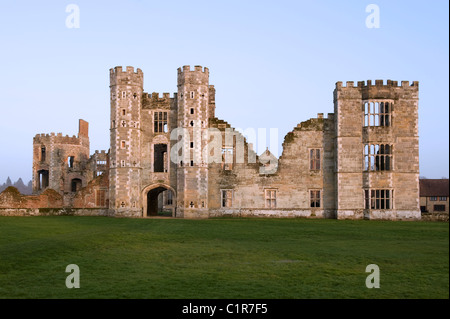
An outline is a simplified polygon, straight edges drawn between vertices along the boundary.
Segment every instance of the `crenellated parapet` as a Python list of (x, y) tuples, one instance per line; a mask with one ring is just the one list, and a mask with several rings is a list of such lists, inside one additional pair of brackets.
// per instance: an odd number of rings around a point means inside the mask
[(142, 86), (143, 82), (143, 73), (141, 69), (137, 68), (135, 72), (133, 67), (127, 66), (125, 70), (123, 70), (122, 66), (117, 66), (110, 69), (110, 85), (123, 85)]
[(201, 66), (195, 66), (193, 70), (191, 70), (190, 66), (186, 65), (181, 68), (178, 68), (178, 75), (177, 80), (178, 86), (187, 84), (204, 85), (208, 85), (209, 81), (209, 69), (206, 67), (202, 68)]
[(151, 93), (144, 92), (142, 98), (142, 108), (145, 109), (163, 109), (176, 108), (177, 93), (174, 93), (172, 97), (171, 97), (170, 93), (164, 93), (160, 94), (155, 92)]
[(418, 81), (401, 81), (401, 82), (389, 80), (385, 82), (382, 80), (375, 80), (373, 84), (371, 80), (365, 81), (358, 81), (355, 86), (355, 81), (347, 81), (345, 85), (340, 81), (336, 83), (334, 94), (334, 100), (336, 100), (338, 95), (342, 98), (347, 98), (354, 99), (352, 98), (373, 99), (396, 99), (405, 94), (409, 94), (412, 97), (418, 97), (419, 83)]
[(36, 134), (34, 138), (33, 139), (33, 144), (60, 144), (77, 145), (81, 145), (82, 143), (82, 139), (74, 135), (72, 136), (67, 135), (63, 136), (61, 132), (56, 134), (53, 132), (49, 134)]

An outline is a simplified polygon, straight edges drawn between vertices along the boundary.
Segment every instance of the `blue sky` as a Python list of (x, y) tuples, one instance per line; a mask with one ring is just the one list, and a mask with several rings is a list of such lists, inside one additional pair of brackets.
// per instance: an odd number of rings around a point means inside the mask
[[(32, 141), (35, 134), (52, 132), (77, 135), (79, 117), (90, 123), (91, 152), (109, 148), (109, 69), (117, 65), (140, 67), (144, 73), (144, 92), (176, 92), (177, 68), (186, 65), (203, 65), (210, 69), (210, 83), (216, 86), (216, 116), (239, 128), (278, 128), (280, 146), (285, 134), (299, 123), (317, 115), (333, 112), (333, 90), (337, 81), (356, 81), (382, 79), (420, 81), (419, 97), (420, 175), (430, 178), (449, 177), (449, 1), (438, 0), (434, 1), (244, 1), (101, 1), (1, 1), (0, 6), (0, 56), (2, 63), (0, 82), (0, 107), (1, 111), (0, 138), (0, 184), (9, 176), (14, 181), (21, 177), (27, 182), (32, 177)], [(372, 3), (380, 8), (380, 28), (366, 28), (366, 6)], [(66, 7), (74, 3), (80, 8), (80, 28), (66, 28)]]

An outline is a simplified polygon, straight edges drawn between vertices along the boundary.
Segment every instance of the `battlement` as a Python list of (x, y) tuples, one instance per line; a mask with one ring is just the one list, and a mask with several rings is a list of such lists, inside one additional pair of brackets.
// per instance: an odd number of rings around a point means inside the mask
[(190, 84), (197, 85), (209, 85), (209, 71), (207, 67), (203, 68), (200, 66), (196, 66), (195, 65), (194, 70), (191, 70), (190, 66), (183, 66), (183, 68), (178, 68), (177, 84), (180, 85)]
[(56, 133), (52, 132), (49, 134), (42, 133), (40, 134), (36, 134), (34, 138), (33, 139), (33, 143), (36, 144), (65, 144), (80, 145), (82, 144), (81, 139), (74, 135), (72, 136), (67, 135), (63, 136), (62, 133)]
[(172, 94), (165, 92), (161, 94), (156, 92), (150, 93), (144, 92), (143, 94), (143, 98), (145, 99), (149, 99), (155, 102), (168, 101), (170, 101), (170, 99), (175, 98), (177, 97), (177, 93), (173, 93), (171, 97), (171, 95)]
[(141, 69), (137, 68), (135, 73), (134, 68), (135, 67), (130, 66), (126, 66), (125, 70), (124, 71), (122, 66), (117, 66), (113, 68), (110, 68), (110, 74), (122, 75), (123, 74), (134, 74), (143, 75), (143, 73)]
[(345, 86), (344, 86), (342, 81), (340, 81), (336, 82), (336, 88), (337, 90), (344, 89), (359, 88), (374, 87), (380, 88), (381, 87), (386, 87), (390, 88), (394, 87), (400, 87), (404, 88), (411, 87), (418, 88), (419, 84), (419, 82), (418, 81), (414, 81), (410, 83), (409, 81), (401, 81), (401, 85), (398, 85), (398, 81), (386, 80), (386, 84), (383, 80), (375, 80), (375, 84), (372, 84), (372, 80), (367, 80), (367, 82), (363, 81), (358, 81), (356, 86), (354, 85), (354, 81), (347, 81)]
[(185, 65), (181, 68), (178, 68), (178, 74), (189, 72), (199, 72), (210, 75), (209, 74), (209, 70), (207, 67), (197, 66), (199, 65), (194, 66), (194, 70), (191, 70), (189, 65)]
[(122, 66), (118, 66), (110, 69), (110, 85), (120, 85), (118, 84), (127, 85), (132, 85), (143, 86), (143, 73), (141, 69), (137, 68), (136, 72), (132, 66), (127, 66), (125, 70), (123, 70)]

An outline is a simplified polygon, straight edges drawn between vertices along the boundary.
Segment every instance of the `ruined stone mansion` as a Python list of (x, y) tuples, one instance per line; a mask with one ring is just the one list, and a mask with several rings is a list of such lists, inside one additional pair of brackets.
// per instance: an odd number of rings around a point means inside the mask
[[(161, 210), (170, 211), (173, 217), (188, 218), (205, 218), (224, 215), (356, 219), (420, 219), (419, 192), (418, 82), (376, 81), (336, 83), (334, 91), (334, 112), (299, 123), (284, 138), (282, 154), (278, 159), (268, 151), (258, 155), (245, 137), (225, 121), (215, 117), (215, 87), (209, 84), (209, 68), (183, 66), (178, 69), (177, 80), (178, 91), (173, 94), (144, 93), (143, 88), (143, 73), (140, 69), (116, 67), (110, 70), (110, 149), (90, 154), (88, 123), (80, 119), (78, 136), (64, 136), (60, 133), (38, 134), (33, 139), (33, 188), (35, 201), (48, 208), (58, 208), (74, 214), (143, 217), (154, 215)], [(35, 202), (30, 198), (25, 203)]]

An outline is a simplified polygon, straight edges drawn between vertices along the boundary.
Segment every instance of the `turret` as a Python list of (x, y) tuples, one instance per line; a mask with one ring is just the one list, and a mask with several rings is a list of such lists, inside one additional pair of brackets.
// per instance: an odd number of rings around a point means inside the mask
[(136, 216), (141, 216), (140, 201), (140, 176), (141, 132), (140, 128), (141, 122), (141, 109), (143, 89), (143, 73), (139, 68), (135, 72), (133, 67), (127, 66), (124, 71), (121, 66), (110, 70), (111, 131), (110, 150), (111, 148), (110, 161), (110, 208), (113, 214), (119, 215)]
[(184, 136), (184, 143), (183, 152), (185, 152), (185, 160), (178, 163), (177, 178), (178, 208), (178, 212), (185, 217), (207, 217), (208, 211), (208, 173), (207, 160), (201, 157), (202, 151), (206, 145), (206, 141), (202, 139), (202, 132), (207, 129), (209, 119), (214, 116), (213, 110), (210, 106), (214, 101), (214, 97), (210, 98), (209, 94), (215, 92), (213, 88), (209, 86), (209, 70), (200, 66), (195, 66), (193, 70), (188, 66), (184, 66), (178, 69), (178, 126), (184, 128), (189, 133), (188, 136)]

